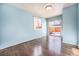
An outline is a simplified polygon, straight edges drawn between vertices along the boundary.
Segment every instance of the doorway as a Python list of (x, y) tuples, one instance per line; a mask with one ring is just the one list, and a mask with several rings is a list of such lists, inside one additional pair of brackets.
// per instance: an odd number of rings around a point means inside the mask
[(61, 51), (62, 39), (62, 19), (60, 18), (61, 19), (50, 20), (49, 18), (48, 23), (48, 47), (50, 51), (54, 51), (52, 52), (58, 55), (60, 55)]

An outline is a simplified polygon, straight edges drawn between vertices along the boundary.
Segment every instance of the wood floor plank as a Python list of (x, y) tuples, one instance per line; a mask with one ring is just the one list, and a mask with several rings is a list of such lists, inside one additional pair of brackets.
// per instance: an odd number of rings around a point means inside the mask
[[(45, 37), (42, 38), (35, 39), (27, 42), (25, 42), (20, 44), (7, 48), (0, 50), (0, 56), (73, 56), (73, 55), (75, 56), (79, 56), (79, 49), (76, 47), (72, 46), (68, 44), (62, 43), (62, 47), (60, 47), (57, 49), (57, 47), (56, 49), (57, 45), (56, 46), (52, 47), (49, 48), (48, 46), (50, 46), (47, 44), (55, 45), (53, 42), (49, 43), (51, 42), (48, 43), (47, 41), (50, 41), (48, 40), (46, 41), (46, 39)], [(56, 44), (58, 42), (57, 40)], [(51, 50), (50, 48), (51, 48), (53, 49)], [(60, 48), (62, 49), (60, 50), (59, 51)], [(59, 46), (61, 45), (58, 45), (58, 47)], [(74, 53), (74, 51), (75, 51), (75, 52)], [(59, 54), (59, 52), (60, 52), (60, 53)]]

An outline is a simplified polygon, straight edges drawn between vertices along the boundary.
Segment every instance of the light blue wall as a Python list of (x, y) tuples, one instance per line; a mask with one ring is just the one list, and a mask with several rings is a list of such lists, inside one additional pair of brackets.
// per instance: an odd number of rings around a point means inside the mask
[(66, 8), (64, 8), (63, 13), (63, 42), (71, 44), (77, 45), (77, 29), (78, 31), (77, 27), (78, 29), (77, 24), (78, 24), (77, 21), (77, 12), (78, 14), (77, 9), (77, 4), (74, 5)]
[(78, 4), (78, 48), (79, 46), (79, 2)]
[[(0, 40), (1, 38), (1, 3), (0, 5)], [(0, 41), (1, 43), (1, 39)]]
[(0, 19), (1, 23), (1, 28), (0, 26), (1, 30), (1, 36), (2, 34), (1, 38), (3, 39), (0, 39), (0, 49), (1, 49), (15, 45), (23, 42), (28, 41), (33, 39), (38, 38), (45, 36), (46, 36), (46, 22), (44, 18), (41, 18), (42, 22), (42, 26), (43, 25), (41, 30), (34, 30), (33, 24), (34, 26), (33, 17), (31, 16), (35, 16), (30, 13), (22, 10), (21, 10), (18, 8), (12, 6), (8, 4), (3, 4), (0, 6), (0, 10), (1, 14), (0, 15), (2, 15), (2, 19)]
[(57, 16), (48, 18), (47, 17), (47, 21), (49, 21), (49, 22), (54, 20), (61, 19), (62, 19), (62, 15)]

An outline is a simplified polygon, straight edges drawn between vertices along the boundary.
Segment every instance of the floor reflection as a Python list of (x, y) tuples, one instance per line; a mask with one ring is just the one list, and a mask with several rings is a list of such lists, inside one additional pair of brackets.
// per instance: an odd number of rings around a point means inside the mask
[(33, 55), (36, 56), (42, 55), (42, 46), (40, 44), (39, 46), (35, 46), (33, 51)]
[(76, 54), (74, 55), (79, 56), (79, 49), (72, 48), (71, 52), (72, 50), (72, 55)]
[(53, 53), (59, 55), (60, 55), (61, 51), (61, 37), (59, 36), (49, 36), (48, 43), (48, 47), (52, 54)]

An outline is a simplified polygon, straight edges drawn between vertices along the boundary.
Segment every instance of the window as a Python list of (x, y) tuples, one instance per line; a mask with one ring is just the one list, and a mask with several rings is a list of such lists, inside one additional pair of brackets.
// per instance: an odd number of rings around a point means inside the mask
[(37, 30), (42, 29), (42, 23), (40, 18), (38, 17), (34, 17), (34, 30)]

